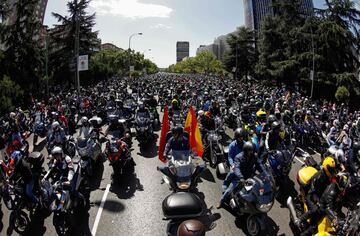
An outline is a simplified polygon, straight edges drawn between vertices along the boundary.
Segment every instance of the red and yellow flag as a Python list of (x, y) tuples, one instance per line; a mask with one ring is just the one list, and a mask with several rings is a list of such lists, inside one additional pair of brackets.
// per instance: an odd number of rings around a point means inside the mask
[(202, 140), (200, 130), (198, 124), (198, 123), (194, 109), (190, 106), (188, 114), (186, 119), (185, 126), (184, 130), (189, 133), (189, 140), (190, 146), (195, 153), (200, 157), (202, 157), (204, 151), (203, 150)]
[(169, 123), (168, 112), (168, 108), (166, 105), (164, 112), (161, 131), (160, 140), (158, 152), (159, 160), (165, 163), (167, 162), (166, 158), (164, 156), (165, 147), (166, 143), (166, 136), (170, 129)]

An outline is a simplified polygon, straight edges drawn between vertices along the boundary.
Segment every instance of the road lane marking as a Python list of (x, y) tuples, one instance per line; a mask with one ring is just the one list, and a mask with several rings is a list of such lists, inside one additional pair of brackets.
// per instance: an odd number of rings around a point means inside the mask
[(97, 231), (98, 226), (100, 221), (102, 212), (107, 198), (107, 196), (109, 192), (110, 188), (110, 184), (109, 183), (106, 187), (101, 203), (97, 213), (93, 227), (91, 232), (92, 236), (95, 236)]
[(297, 157), (295, 157), (296, 160), (300, 162), (300, 163), (304, 165), (305, 163)]

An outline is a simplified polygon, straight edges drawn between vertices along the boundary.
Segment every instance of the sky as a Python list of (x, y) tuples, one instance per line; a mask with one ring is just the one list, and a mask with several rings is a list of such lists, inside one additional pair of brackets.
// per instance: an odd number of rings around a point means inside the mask
[[(235, 31), (237, 27), (244, 25), (244, 17), (243, 0), (92, 0), (87, 13), (96, 13), (96, 25), (94, 29), (99, 31), (99, 37), (103, 43), (112, 43), (119, 47), (126, 49), (129, 47), (129, 36), (140, 31), (144, 35), (133, 37), (131, 41), (131, 48), (142, 53), (145, 51), (145, 57), (155, 62), (159, 67), (164, 68), (176, 62), (176, 41), (190, 41), (190, 56), (195, 56), (197, 48), (201, 45), (211, 44), (216, 37)], [(54, 12), (64, 15), (68, 15), (66, 6), (67, 0), (48, 0), (47, 8), (44, 23), (50, 27), (57, 23), (51, 13)], [(324, 0), (314, 0), (315, 7), (320, 7), (324, 4)]]

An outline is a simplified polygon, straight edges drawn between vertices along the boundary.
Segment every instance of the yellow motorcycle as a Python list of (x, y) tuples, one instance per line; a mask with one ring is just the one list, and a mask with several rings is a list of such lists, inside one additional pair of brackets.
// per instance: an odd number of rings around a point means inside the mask
[[(295, 235), (299, 235), (311, 223), (310, 219), (301, 229), (294, 224), (295, 220), (304, 213), (308, 211), (308, 208), (305, 199), (306, 193), (309, 187), (311, 179), (318, 171), (318, 170), (311, 166), (306, 166), (299, 170), (297, 177), (297, 181), (300, 187), (300, 192), (299, 196), (294, 199), (291, 197), (288, 198), (287, 203), (290, 213), (290, 227)], [(360, 201), (355, 210), (348, 211), (344, 221), (340, 223), (337, 227), (334, 227), (332, 223), (327, 216), (323, 216), (317, 223), (317, 232), (314, 236), (329, 236), (333, 235), (348, 236), (360, 236)]]

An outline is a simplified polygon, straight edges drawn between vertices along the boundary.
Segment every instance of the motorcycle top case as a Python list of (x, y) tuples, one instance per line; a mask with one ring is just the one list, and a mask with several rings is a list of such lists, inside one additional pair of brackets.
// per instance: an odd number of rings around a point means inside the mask
[(184, 192), (177, 192), (179, 193), (174, 193), (168, 196), (164, 199), (162, 203), (162, 207), (163, 213), (166, 219), (180, 219), (195, 218), (201, 216), (203, 212), (202, 204), (198, 196), (192, 193)]

